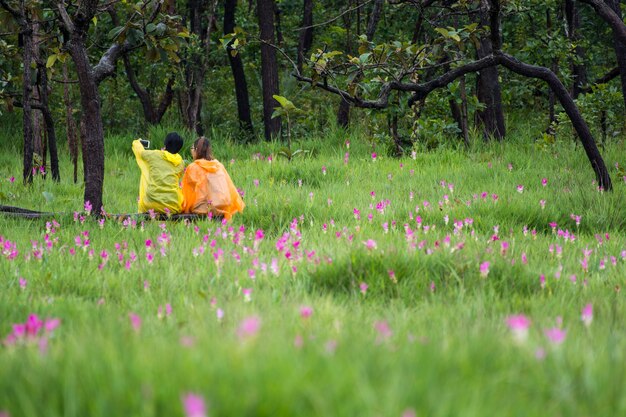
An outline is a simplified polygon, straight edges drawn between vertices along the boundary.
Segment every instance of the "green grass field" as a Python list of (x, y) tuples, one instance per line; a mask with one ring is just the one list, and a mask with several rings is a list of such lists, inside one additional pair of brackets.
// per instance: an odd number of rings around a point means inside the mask
[[(626, 273), (626, 186), (619, 170), (625, 165), (622, 142), (609, 145), (603, 152), (616, 188), (611, 194), (598, 192), (582, 148), (566, 141), (541, 151), (522, 134), (507, 144), (477, 144), (470, 150), (446, 148), (396, 160), (361, 134), (330, 133), (295, 145), (315, 153), (288, 161), (278, 155), (279, 143), (241, 145), (214, 133), (215, 152), (244, 194), (246, 209), (229, 224), (214, 222), (98, 221), (82, 214), (82, 184), (73, 185), (69, 160), (63, 156), (60, 185), (37, 177), (30, 188), (21, 184), (20, 150), (5, 140), (0, 157), (0, 204), (61, 213), (44, 221), (0, 217), (0, 397), (0, 415), (21, 416), (192, 416), (186, 396), (193, 393), (205, 402), (208, 416), (617, 416), (626, 414), (626, 306), (622, 290)], [(131, 137), (108, 137), (104, 206), (109, 213), (131, 213), (135, 210), (139, 173), (130, 150)], [(507, 326), (507, 318), (522, 314), (532, 322), (527, 329)], [(150, 137), (157, 146), (163, 131), (153, 130)], [(26, 330), (12, 326), (26, 321), (35, 314)], [(10, 339), (22, 330), (33, 334)]]

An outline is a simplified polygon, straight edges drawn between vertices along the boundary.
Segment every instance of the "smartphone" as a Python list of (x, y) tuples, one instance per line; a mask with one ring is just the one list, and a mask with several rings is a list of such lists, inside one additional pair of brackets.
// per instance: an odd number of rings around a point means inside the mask
[(149, 149), (150, 145), (150, 141), (142, 139), (139, 139), (140, 142), (144, 148), (145, 149)]

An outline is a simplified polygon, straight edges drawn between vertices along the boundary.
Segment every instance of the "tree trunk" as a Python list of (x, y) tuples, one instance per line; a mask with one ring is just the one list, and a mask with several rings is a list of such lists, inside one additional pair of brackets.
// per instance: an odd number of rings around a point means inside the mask
[[(234, 81), (237, 104), (238, 115), (240, 128), (252, 135), (254, 133), (251, 115), (251, 111), (249, 101), (249, 96), (246, 78), (244, 68), (240, 54), (233, 50), (229, 45), (227, 48), (227, 53)], [(235, 28), (235, 13), (237, 4), (237, 0), (225, 0), (224, 23), (224, 35), (229, 34), (234, 32)]]
[(302, 72), (305, 58), (312, 45), (313, 37), (313, 27), (309, 27), (313, 25), (313, 0), (304, 0), (302, 27), (300, 30), (300, 34), (298, 47), (297, 66), (299, 72)]
[(75, 34), (68, 43), (69, 51), (75, 65), (81, 97), (82, 117), (81, 123), (85, 126), (85, 135), (82, 144), (83, 164), (85, 184), (84, 201), (91, 203), (94, 212), (99, 214), (103, 205), (102, 197), (103, 193), (104, 169), (104, 133), (102, 121), (98, 85), (91, 66), (89, 62), (84, 39), (80, 34)]
[(33, 179), (33, 150), (34, 140), (33, 113), (31, 105), (32, 95), (32, 67), (31, 67), (33, 47), (33, 37), (32, 24), (27, 16), (20, 32), (23, 44), (23, 89), (22, 93), (23, 113), (23, 179), (25, 183), (31, 183)]
[[(478, 125), (482, 125), (485, 139), (494, 138), (498, 140), (502, 140), (506, 133), (499, 80), (499, 76), (497, 67), (490, 67), (479, 72), (477, 76), (477, 97), (479, 101), (485, 105), (485, 108), (476, 112), (476, 120)], [(483, 37), (480, 41), (480, 46), (477, 50), (477, 55), (478, 59), (491, 55), (493, 51), (492, 37)], [(486, 0), (481, 0), (480, 15), (481, 25), (486, 26), (490, 26), (490, 8)]]
[(78, 157), (79, 149), (78, 144), (79, 138), (79, 134), (73, 114), (73, 107), (70, 96), (69, 89), (69, 78), (67, 68), (67, 64), (63, 63), (64, 96), (64, 102), (66, 109), (66, 122), (67, 140), (70, 152), (70, 156), (73, 166), (73, 182), (77, 184), (78, 162)]
[[(618, 66), (620, 71), (620, 75), (623, 99), (625, 104), (625, 111), (626, 109), (626, 43), (622, 42), (616, 31), (613, 31), (614, 44), (614, 48)], [(606, 0), (606, 2), (620, 19), (622, 19), (622, 15), (620, 7), (620, 0)]]
[(565, 0), (565, 13), (567, 32), (569, 40), (573, 43), (577, 45), (575, 49), (575, 55), (570, 64), (573, 79), (572, 90), (572, 96), (575, 100), (580, 95), (587, 82), (587, 72), (584, 63), (585, 50), (578, 44), (580, 37), (579, 31), (580, 25), (580, 20), (577, 6), (573, 0)]
[[(44, 177), (47, 171), (46, 160), (46, 145), (44, 135), (45, 122), (41, 111), (37, 111), (32, 113), (33, 119), (33, 150), (35, 159), (37, 164), (44, 169)], [(38, 63), (40, 55), (39, 47), (38, 46), (41, 40), (37, 34), (40, 29), (38, 22), (34, 21), (32, 25), (33, 36), (31, 46), (32, 44), (32, 62)], [(34, 103), (41, 103), (40, 89), (42, 80), (40, 70), (37, 71), (35, 86), (38, 88), (34, 88), (31, 93), (31, 101)]]
[(40, 80), (40, 89), (39, 93), (41, 105), (41, 112), (43, 116), (47, 139), (47, 144), (50, 155), (50, 166), (53, 180), (59, 183), (60, 179), (59, 162), (58, 158), (57, 143), (53, 118), (49, 107), (48, 90), (48, 80), (46, 66), (44, 61), (39, 61), (38, 65)]
[(573, 126), (582, 142), (583, 147), (595, 173), (598, 184), (603, 190), (608, 191), (612, 190), (612, 185), (609, 173), (600, 153), (590, 130), (572, 98), (565, 87), (554, 73), (546, 68), (538, 67), (523, 63), (508, 55), (500, 53), (496, 56), (497, 62), (514, 72), (527, 77), (542, 79), (550, 86), (571, 121)]
[(264, 131), (266, 140), (271, 140), (272, 137), (278, 135), (281, 129), (281, 121), (280, 117), (272, 118), (272, 114), (277, 103), (272, 96), (279, 94), (278, 61), (277, 63), (276, 52), (273, 46), (274, 42), (274, 0), (257, 0), (257, 12), (260, 31), (261, 47), (261, 62), (263, 101)]

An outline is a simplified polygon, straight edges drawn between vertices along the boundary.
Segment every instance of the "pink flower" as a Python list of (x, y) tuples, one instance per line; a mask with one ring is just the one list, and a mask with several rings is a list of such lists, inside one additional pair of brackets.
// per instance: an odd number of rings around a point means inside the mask
[(257, 335), (261, 327), (261, 319), (257, 316), (251, 316), (244, 319), (240, 324), (237, 331), (237, 334), (240, 339), (243, 340), (251, 338)]
[(21, 277), (19, 279), (19, 285), (21, 289), (26, 289), (27, 284), (27, 280)]
[(216, 311), (216, 315), (218, 322), (221, 322), (223, 319), (224, 315), (224, 311), (220, 308), (219, 307)]
[(182, 398), (183, 405), (185, 412), (186, 417), (207, 417), (205, 402), (203, 398), (199, 395), (192, 393), (186, 393)]
[(555, 327), (550, 329), (546, 329), (544, 333), (550, 342), (555, 345), (560, 345), (565, 339), (566, 335), (566, 331), (558, 327)]
[(588, 304), (583, 307), (581, 315), (581, 319), (585, 325), (585, 326), (589, 327), (593, 320), (593, 308), (592, 304)]
[(402, 417), (416, 417), (417, 415), (415, 410), (413, 409), (407, 409), (402, 412)]
[(53, 319), (46, 319), (44, 325), (46, 332), (51, 332), (55, 330), (60, 324), (61, 323), (60, 319), (56, 318), (51, 318)]
[(139, 332), (141, 328), (142, 321), (139, 315), (136, 314), (131, 312), (130, 314), (129, 312), (129, 318), (134, 331)]
[(14, 183), (15, 182), (15, 178), (16, 177), (12, 176), (9, 178), (9, 182), (11, 183)]
[(545, 186), (547, 185), (548, 181), (548, 179), (546, 178), (542, 178), (541, 182), (542, 186), (546, 187)]
[(490, 262), (486, 261), (482, 263), (481, 263), (479, 267), (479, 269), (481, 277), (486, 278), (489, 273)]
[(367, 249), (369, 250), (373, 250), (377, 248), (377, 243), (372, 239), (368, 239), (367, 241), (363, 242)]
[(243, 288), (242, 290), (242, 294), (244, 298), (244, 302), (250, 302), (251, 300), (252, 288)]
[(327, 172), (325, 165), (324, 167), (323, 165), (321, 170), (323, 175), (326, 175), (326, 170)]
[(361, 294), (365, 295), (368, 289), (368, 285), (364, 282), (361, 282), (359, 285), (360, 290)]
[(393, 334), (393, 333), (387, 321), (383, 320), (384, 321), (377, 321), (374, 325), (375, 330), (378, 332), (377, 342), (379, 343), (390, 338)]
[(307, 319), (311, 317), (313, 313), (313, 308), (309, 306), (301, 306), (300, 309), (300, 315), (302, 319)]
[(371, 155), (372, 160), (375, 161), (376, 161), (377, 156), (376, 152), (373, 152)]
[(524, 189), (524, 186), (522, 185), (518, 185), (517, 188), (517, 192), (519, 193), (523, 193)]
[(531, 320), (524, 315), (514, 315), (507, 317), (506, 322), (507, 326), (511, 331), (515, 340), (519, 342), (522, 342), (526, 340), (528, 335), (528, 330), (531, 324)]
[(90, 215), (93, 208), (91, 203), (89, 201), (85, 201), (84, 204), (84, 211), (88, 214), (86, 215)]

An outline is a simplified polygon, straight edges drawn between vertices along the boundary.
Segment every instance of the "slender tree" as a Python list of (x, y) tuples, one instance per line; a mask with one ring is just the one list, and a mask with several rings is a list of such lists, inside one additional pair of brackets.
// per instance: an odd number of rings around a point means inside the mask
[[(248, 88), (243, 64), (241, 56), (236, 49), (232, 48), (232, 41), (227, 44), (226, 49), (234, 81), (239, 123), (241, 128), (251, 134), (253, 134), (253, 128), (249, 98)], [(224, 7), (224, 34), (227, 35), (235, 32), (235, 16), (237, 0), (225, 0)]]
[[(477, 74), (477, 80), (476, 92), (478, 100), (485, 105), (484, 109), (476, 111), (476, 118), (477, 124), (482, 125), (485, 138), (493, 138), (500, 140), (504, 138), (506, 132), (499, 79), (498, 70), (496, 66), (487, 68)], [(479, 46), (476, 51), (478, 59), (491, 55), (494, 48), (498, 48), (498, 45), (493, 45), (492, 37), (488, 36), (481, 37)], [(480, 0), (480, 23), (484, 26), (490, 26), (490, 5), (488, 0)]]
[(313, 39), (313, 0), (303, 0), (303, 17), (300, 31), (298, 48), (297, 65), (298, 71), (302, 72), (305, 57), (312, 45)]
[(266, 140), (269, 140), (280, 132), (281, 128), (281, 121), (280, 117), (271, 118), (277, 103), (273, 97), (279, 94), (279, 88), (278, 65), (274, 43), (274, 0), (257, 0), (257, 14), (260, 31), (261, 49), (261, 68), (262, 76), (264, 131)]

